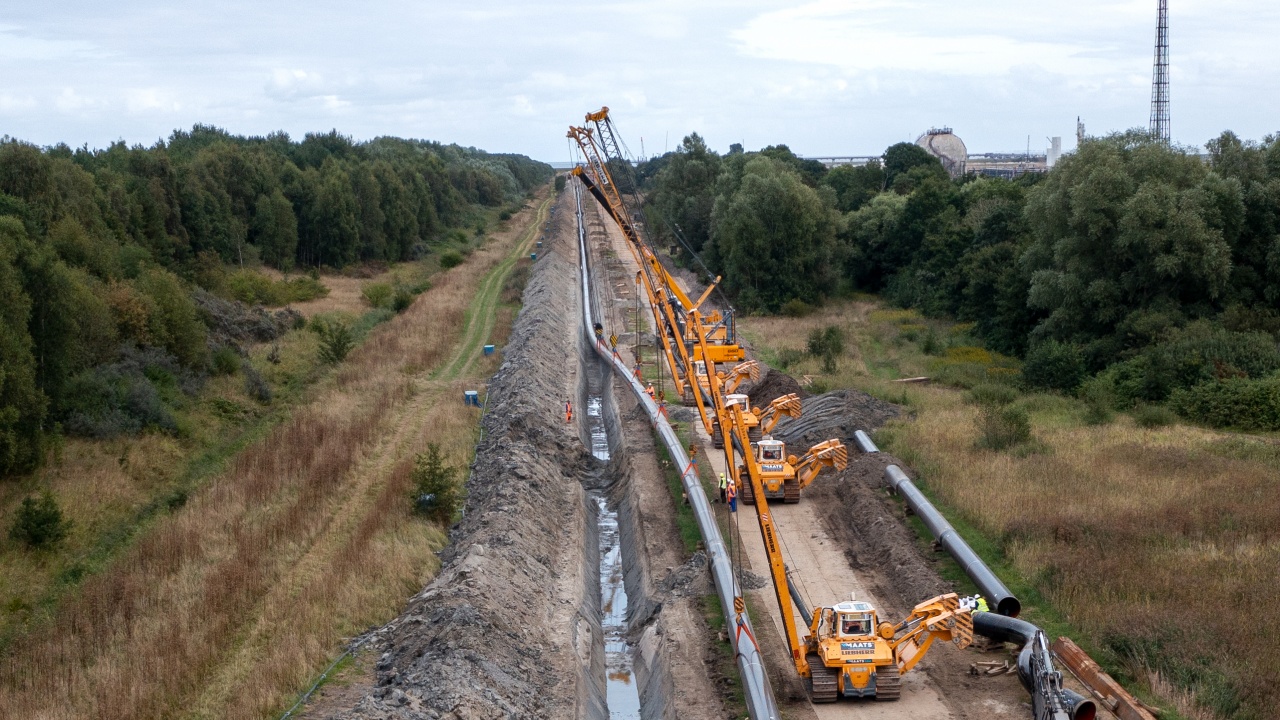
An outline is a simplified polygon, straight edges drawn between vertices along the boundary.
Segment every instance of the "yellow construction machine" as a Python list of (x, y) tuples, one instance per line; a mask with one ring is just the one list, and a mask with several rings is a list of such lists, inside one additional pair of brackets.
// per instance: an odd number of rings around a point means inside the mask
[[(846, 469), (848, 460), (847, 449), (839, 440), (832, 439), (814, 445), (802, 458), (786, 454), (785, 443), (765, 435), (759, 442), (753, 444), (753, 453), (748, 454), (754, 461), (760, 482), (767, 499), (778, 500), (788, 504), (798, 503), (801, 491), (810, 484), (824, 467), (831, 467), (838, 471)], [(744, 504), (754, 504), (756, 500), (754, 483), (744, 483), (741, 494)], [(739, 475), (748, 473), (747, 463), (739, 467)]]
[[(855, 599), (807, 611), (798, 591), (790, 584), (782, 554), (782, 542), (769, 510), (761, 463), (754, 454), (746, 453), (744, 465), (734, 467), (735, 482), (758, 499), (756, 513), (788, 646), (798, 673), (808, 681), (812, 702), (832, 702), (841, 697), (893, 700), (900, 698), (900, 676), (913, 668), (936, 641), (950, 642), (963, 649), (972, 642), (973, 628), (970, 610), (962, 608), (956, 593), (940, 595), (917, 605), (906, 619), (896, 624), (880, 621), (872, 604)], [(727, 419), (742, 448), (749, 445), (741, 408), (735, 404), (726, 407)], [(829, 440), (826, 451), (831, 463), (844, 467), (843, 445), (837, 453)], [(809, 632), (802, 638), (793, 608), (798, 608)]]
[[(754, 444), (767, 434), (771, 433), (779, 420), (784, 416), (797, 418), (801, 416), (802, 406), (799, 397), (793, 393), (777, 397), (764, 409), (750, 406), (750, 400), (748, 395), (730, 391), (722, 396), (724, 406), (737, 405), (743, 409), (743, 422), (747, 428), (750, 441)], [(719, 421), (714, 420), (711, 434), (714, 446), (719, 449), (723, 447), (724, 437), (720, 430)]]
[(869, 603), (855, 599), (801, 614), (810, 621), (809, 635), (792, 647), (803, 647), (803, 660), (794, 652), (798, 673), (808, 677), (812, 702), (833, 702), (841, 697), (895, 700), (900, 697), (902, 675), (909, 671), (921, 660), (932, 644), (940, 640), (964, 649), (973, 641), (972, 617), (968, 609), (961, 609), (958, 596), (953, 592), (919, 603), (907, 618), (897, 624), (879, 622), (876, 611)]

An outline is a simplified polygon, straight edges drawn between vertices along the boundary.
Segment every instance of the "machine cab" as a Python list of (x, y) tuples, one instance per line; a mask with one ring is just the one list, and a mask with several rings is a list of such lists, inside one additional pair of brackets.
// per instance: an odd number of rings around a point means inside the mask
[(784, 462), (785, 454), (785, 444), (781, 441), (767, 438), (761, 440), (757, 443), (758, 461), (761, 465), (780, 465)]
[(696, 376), (705, 382), (707, 375), (707, 371), (706, 362), (702, 360), (694, 360), (694, 369)]
[(876, 617), (874, 608), (868, 603), (860, 601), (848, 601), (837, 604), (834, 609), (835, 630), (838, 638), (865, 638), (872, 635), (876, 626)]
[(745, 411), (749, 410), (749, 399), (748, 395), (739, 393), (725, 394), (724, 403), (726, 407), (737, 405), (742, 407)]

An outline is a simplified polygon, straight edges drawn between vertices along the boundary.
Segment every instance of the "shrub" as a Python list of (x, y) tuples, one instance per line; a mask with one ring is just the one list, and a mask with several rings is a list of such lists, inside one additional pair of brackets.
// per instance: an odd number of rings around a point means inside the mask
[(440, 265), (441, 269), (446, 270), (450, 269), (459, 265), (464, 261), (463, 255), (455, 250), (448, 250), (440, 255)]
[(161, 389), (171, 393), (180, 390), (187, 395), (193, 395), (199, 390), (201, 378), (178, 364), (174, 358), (155, 348), (140, 350), (130, 348), (123, 351), (120, 361), (81, 372), (69, 381), (65, 411), (66, 415), (64, 426), (70, 434), (96, 438), (109, 438), (124, 434), (136, 434), (147, 429), (157, 429), (172, 433), (178, 432), (177, 424), (161, 395)]
[(322, 362), (328, 364), (336, 364), (343, 361), (354, 345), (354, 338), (350, 328), (347, 324), (336, 320), (326, 320), (318, 319), (315, 324), (316, 331), (320, 338), (319, 356)]
[(785, 370), (789, 369), (803, 359), (805, 355), (804, 351), (794, 348), (783, 348), (778, 350), (776, 359), (777, 363), (781, 369)]
[(498, 218), (500, 222), (505, 222), (509, 220), (512, 216), (512, 211), (508, 209), (504, 209), (499, 213)]
[(402, 287), (398, 287), (395, 292), (392, 302), (392, 310), (398, 314), (402, 312), (410, 307), (415, 299), (415, 295), (406, 288)]
[(1078, 346), (1051, 340), (1035, 344), (1028, 353), (1022, 367), (1022, 376), (1025, 383), (1032, 388), (1054, 389), (1069, 392), (1074, 391), (1085, 377), (1085, 365), (1083, 355)]
[(921, 350), (925, 355), (936, 356), (941, 354), (945, 348), (935, 329), (931, 327), (929, 327), (921, 344)]
[(242, 372), (244, 376), (245, 393), (258, 402), (265, 405), (272, 401), (272, 393), (269, 385), (261, 375), (249, 362), (245, 361), (242, 366)]
[(974, 386), (970, 391), (967, 399), (976, 404), (986, 406), (1000, 406), (1009, 404), (1018, 398), (1019, 394), (1015, 388), (1007, 385), (995, 383), (982, 383)]
[(420, 453), (415, 456), (412, 476), (413, 488), (412, 498), (416, 512), (443, 524), (449, 523), (459, 508), (461, 497), (455, 478), (460, 468), (446, 465), (438, 444), (430, 443), (426, 453)]
[(1007, 449), (1030, 441), (1032, 437), (1030, 419), (1025, 409), (1011, 405), (1005, 406), (987, 406), (981, 412), (977, 422), (980, 435), (977, 443), (978, 447), (998, 451)]
[(1085, 406), (1083, 420), (1088, 425), (1103, 425), (1109, 423), (1113, 418), (1112, 412), (1116, 402), (1113, 384), (1106, 378), (1100, 375), (1085, 382), (1081, 387), (1080, 396)]
[(238, 353), (232, 347), (221, 345), (212, 353), (212, 366), (213, 374), (218, 375), (229, 375), (234, 374), (240, 365), (240, 358)]
[(1175, 413), (1165, 406), (1152, 404), (1138, 407), (1133, 414), (1135, 422), (1138, 426), (1145, 428), (1157, 428), (1173, 424), (1176, 420)]
[(524, 289), (531, 275), (532, 263), (526, 258), (519, 261), (504, 283), (501, 293), (501, 303), (509, 305), (515, 305), (520, 303)]
[(366, 301), (374, 308), (380, 308), (389, 306), (393, 296), (393, 288), (389, 283), (381, 282), (365, 284), (362, 289), (362, 295)]
[(1234, 427), (1253, 430), (1280, 430), (1280, 378), (1257, 380), (1242, 378), (1232, 378), (1199, 384), (1191, 388), (1174, 390), (1170, 398), (1170, 405), (1180, 415), (1190, 420), (1216, 427)]
[(822, 358), (824, 372), (830, 373), (836, 370), (836, 359), (844, 350), (844, 334), (842, 329), (836, 326), (829, 326), (821, 329), (816, 328), (809, 333), (806, 349), (810, 355)]
[(24, 499), (15, 516), (14, 521), (9, 531), (9, 537), (13, 540), (21, 543), (28, 548), (35, 549), (54, 546), (66, 537), (72, 524), (64, 518), (56, 500), (50, 492), (46, 491), (39, 498), (29, 497)]
[(561, 174), (556, 176), (554, 182), (554, 188), (557, 193), (563, 191), (565, 188), (567, 183), (565, 175)]
[(781, 314), (788, 317), (798, 318), (808, 316), (814, 311), (814, 307), (804, 301), (797, 298), (793, 298), (782, 305), (780, 311)]

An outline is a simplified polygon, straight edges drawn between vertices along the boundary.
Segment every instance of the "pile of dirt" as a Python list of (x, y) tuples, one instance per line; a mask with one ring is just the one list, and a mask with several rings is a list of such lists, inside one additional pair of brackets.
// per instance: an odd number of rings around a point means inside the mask
[(863, 454), (851, 452), (848, 468), (834, 477), (824, 477), (805, 490), (805, 502), (814, 503), (829, 533), (844, 547), (846, 556), (851, 565), (870, 585), (869, 590), (884, 603), (895, 617), (903, 616), (918, 603), (954, 589), (937, 574), (936, 560), (923, 553), (916, 536), (909, 526), (903, 507), (891, 500), (883, 479), (884, 468), (891, 464), (904, 465), (893, 456), (881, 453)]
[(787, 374), (771, 367), (764, 376), (750, 387), (747, 394), (753, 407), (765, 407), (776, 398), (787, 394), (796, 393), (802, 400), (812, 395), (804, 390), (794, 378)]
[(899, 406), (878, 399), (858, 390), (842, 389), (802, 399), (802, 416), (796, 419), (784, 418), (775, 427), (774, 436), (796, 446), (796, 451), (804, 450), (816, 443), (834, 438), (842, 441), (852, 448), (854, 433), (858, 430), (869, 432), (900, 415), (902, 411)]
[(453, 527), (438, 576), (409, 602), (406, 612), (377, 632), (376, 686), (366, 688), (353, 708), (335, 717), (368, 719), (415, 718), (536, 718), (577, 716), (588, 701), (583, 672), (590, 663), (581, 653), (592, 646), (592, 628), (582, 612), (585, 591), (583, 547), (588, 520), (581, 481), (592, 460), (568, 425), (556, 420), (575, 377), (565, 369), (576, 367), (577, 310), (567, 306), (575, 296), (576, 265), (568, 242), (555, 244), (539, 259), (525, 294), (523, 309), (512, 331), (503, 364), (489, 385), (489, 409), (483, 419), (484, 432), (468, 482), (464, 519)]

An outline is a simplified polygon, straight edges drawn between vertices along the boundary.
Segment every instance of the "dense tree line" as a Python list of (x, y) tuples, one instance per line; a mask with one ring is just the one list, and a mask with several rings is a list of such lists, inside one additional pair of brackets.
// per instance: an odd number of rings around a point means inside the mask
[(144, 372), (174, 381), (205, 373), (209, 357), (206, 328), (191, 296), (195, 287), (217, 277), (222, 264), (252, 266), (263, 263), (285, 271), (298, 266), (340, 267), (359, 261), (402, 261), (426, 254), (431, 244), (473, 221), (474, 208), (515, 202), (552, 174), (550, 167), (522, 156), (490, 154), (470, 148), (385, 137), (359, 144), (335, 132), (308, 135), (297, 143), (281, 132), (264, 137), (237, 137), (217, 128), (199, 125), (148, 147), (114, 144), (102, 151), (59, 145), (43, 149), (7, 137), (0, 141), (0, 476), (27, 470), (39, 462), (41, 439), (55, 422), (89, 429), (113, 412), (146, 419), (165, 383), (131, 381)]
[(1175, 399), (1190, 407), (1189, 388), (1228, 381), (1269, 383), (1280, 363), (1280, 138), (1247, 143), (1228, 131), (1209, 143), (1209, 161), (1132, 132), (1088, 140), (1048, 173), (1009, 180), (976, 177), (950, 178), (937, 160), (910, 143), (890, 146), (880, 163), (827, 170), (778, 146), (751, 153), (715, 154), (696, 134), (686, 138), (678, 150), (639, 170), (648, 190), (647, 208), (660, 235), (680, 231), (746, 310), (776, 312), (851, 290), (875, 292), (902, 306), (974, 323), (974, 333), (992, 349), (1026, 358), (1027, 377), (1044, 386), (1101, 393), (1118, 406)]

